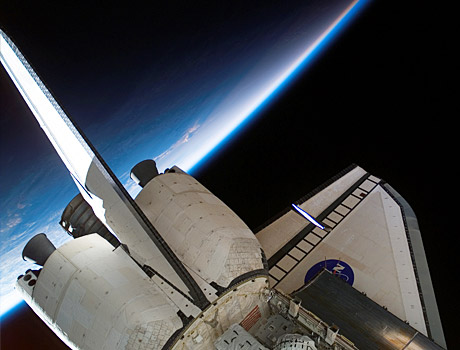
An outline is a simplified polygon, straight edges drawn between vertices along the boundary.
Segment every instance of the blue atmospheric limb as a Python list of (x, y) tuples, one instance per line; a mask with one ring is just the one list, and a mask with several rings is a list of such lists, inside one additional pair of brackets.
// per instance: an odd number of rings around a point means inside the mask
[(307, 283), (315, 277), (321, 270), (325, 269), (344, 280), (344, 281), (353, 286), (354, 281), (354, 274), (353, 270), (350, 265), (343, 261), (335, 259), (330, 259), (328, 260), (321, 261), (311, 267), (308, 271), (305, 276), (305, 283)]
[(213, 140), (211, 146), (207, 147), (205, 152), (196, 155), (195, 160), (186, 166), (181, 167), (186, 171), (192, 174), (207, 160), (211, 158), (223, 145), (240, 131), (266, 107), (274, 97), (312, 63), (339, 35), (364, 8), (371, 0), (354, 0), (342, 13), (311, 45), (307, 47), (303, 53), (293, 61), (291, 65), (270, 84), (252, 101), (245, 108), (240, 111), (239, 115), (234, 117), (235, 122), (220, 135), (218, 140)]

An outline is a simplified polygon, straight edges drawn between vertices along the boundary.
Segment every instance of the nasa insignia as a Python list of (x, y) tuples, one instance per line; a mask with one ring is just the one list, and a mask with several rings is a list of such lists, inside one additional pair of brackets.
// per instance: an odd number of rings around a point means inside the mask
[(331, 259), (325, 260), (319, 262), (311, 267), (306, 274), (305, 279), (305, 283), (309, 282), (312, 279), (323, 269), (326, 268), (330, 272), (335, 275), (339, 277), (349, 284), (353, 286), (354, 278), (354, 274), (353, 270), (350, 265), (343, 261), (335, 259)]

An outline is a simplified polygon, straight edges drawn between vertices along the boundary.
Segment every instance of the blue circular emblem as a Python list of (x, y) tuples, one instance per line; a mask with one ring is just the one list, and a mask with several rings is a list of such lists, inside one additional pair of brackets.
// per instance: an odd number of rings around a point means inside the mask
[(339, 277), (349, 284), (353, 286), (354, 278), (354, 273), (352, 269), (348, 264), (343, 261), (334, 259), (327, 260), (321, 261), (311, 267), (306, 274), (305, 279), (305, 283), (309, 282), (313, 278), (324, 268), (325, 268), (330, 272), (335, 275)]

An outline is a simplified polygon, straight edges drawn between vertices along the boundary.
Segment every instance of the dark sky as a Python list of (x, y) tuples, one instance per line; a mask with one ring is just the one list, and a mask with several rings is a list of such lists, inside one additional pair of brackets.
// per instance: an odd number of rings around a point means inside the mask
[[(444, 18), (445, 13), (427, 1), (396, 2), (375, 0), (341, 35), (325, 53), (316, 58), (314, 64), (266, 106), (250, 124), (209, 159), (196, 173), (198, 179), (232, 208), (253, 228), (257, 226), (352, 163), (356, 163), (371, 173), (388, 181), (412, 206), (418, 218), (448, 346), (452, 343), (455, 335), (452, 313), (457, 304), (454, 298), (453, 279), (457, 276), (454, 243), (458, 242), (452, 203), (457, 180), (454, 172), (457, 146), (455, 139), (449, 84), (453, 68), (449, 63), (451, 43), (445, 34), (453, 30), (453, 26)], [(48, 46), (64, 45), (67, 38), (78, 32), (104, 27), (105, 20), (111, 33), (95, 33), (90, 47), (97, 50), (89, 55), (84, 52), (85, 43), (80, 47), (66, 47), (61, 57), (50, 56), (51, 64), (44, 64), (47, 55), (33, 55), (34, 50), (40, 50), (42, 43), (27, 40), (27, 30), (22, 30), (15, 20), (27, 18), (37, 31), (53, 14), (43, 14), (39, 4), (0, 5), (0, 23), (5, 29), (18, 34), (23, 49), (31, 62), (50, 70), (41, 74), (52, 76), (54, 86), (64, 89), (62, 96), (69, 99), (82, 95), (82, 110), (92, 105), (94, 115), (107, 110), (112, 102), (123, 98), (123, 91), (129, 89), (127, 77), (143, 73), (128, 71), (137, 69), (136, 61), (159, 59), (159, 66), (171, 60), (184, 64), (179, 52), (168, 45), (169, 36), (180, 37), (190, 56), (199, 59), (206, 59), (193, 53), (200, 51), (202, 43), (183, 33), (210, 32), (212, 37), (217, 27), (236, 42), (245, 40), (244, 28), (250, 28), (256, 15), (273, 16), (273, 22), (278, 22), (274, 8), (281, 6), (280, 14), (293, 2), (270, 2), (267, 10), (260, 4), (236, 4), (207, 10), (216, 15), (197, 25), (197, 19), (203, 19), (203, 7), (178, 6), (176, 21), (168, 21), (157, 8), (143, 14), (132, 10), (88, 9), (86, 19), (81, 9), (77, 11), (65, 5), (57, 11), (62, 17), (53, 20), (59, 34), (41, 38)], [(22, 308), (13, 318), (1, 320), (1, 349), (28, 349), (27, 338), (19, 334), (29, 328), (38, 333), (32, 343), (36, 349), (60, 348), (38, 328), (42, 325), (28, 309)], [(107, 35), (115, 35), (123, 44), (142, 39), (131, 35), (150, 22), (164, 34), (159, 43), (145, 43), (159, 45), (156, 54), (132, 44), (138, 51), (129, 53), (129, 45), (116, 47), (105, 42)], [(52, 72), (66, 72), (67, 60), (75, 60), (95, 74), (107, 77), (103, 85), (90, 87), (98, 94), (82, 93), (91, 82), (80, 81), (75, 63), (69, 76)], [(105, 55), (119, 56), (121, 61), (113, 60), (103, 61)], [(78, 105), (73, 100), (71, 113), (78, 113)], [(23, 6), (34, 6), (35, 10), (24, 10)], [(208, 45), (223, 45), (217, 41), (210, 41)], [(120, 55), (119, 49), (126, 49), (128, 53)], [(247, 44), (249, 55), (253, 45)]]

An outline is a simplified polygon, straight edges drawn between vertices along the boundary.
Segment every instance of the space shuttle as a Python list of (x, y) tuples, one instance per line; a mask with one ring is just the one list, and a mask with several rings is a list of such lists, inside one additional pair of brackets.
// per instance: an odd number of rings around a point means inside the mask
[(74, 239), (56, 248), (43, 233), (36, 234), (24, 247), (23, 258), (31, 262), (31, 268), (17, 279), (16, 288), (35, 313), (72, 349), (98, 350), (131, 349), (198, 349), (258, 349), (442, 349), (446, 347), (438, 310), (416, 217), (409, 205), (389, 184), (356, 165), (352, 165), (297, 201), (254, 233), (230, 208), (195, 179), (176, 166), (159, 173), (153, 160), (146, 160), (132, 167), (131, 176), (142, 188), (136, 199), (132, 198), (83, 132), (58, 103), (10, 38), (0, 29), (0, 59), (4, 67), (68, 170), (80, 193), (64, 209), (60, 224)]

